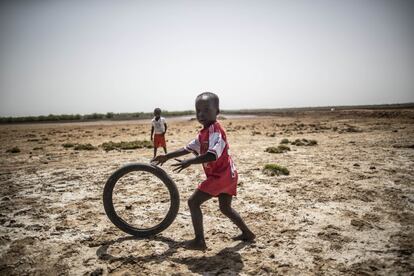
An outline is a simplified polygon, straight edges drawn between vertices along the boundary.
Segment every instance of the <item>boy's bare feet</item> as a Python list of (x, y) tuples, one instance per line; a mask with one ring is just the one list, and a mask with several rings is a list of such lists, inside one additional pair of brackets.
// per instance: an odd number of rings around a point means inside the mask
[(237, 236), (232, 238), (234, 240), (248, 241), (250, 242), (254, 240), (256, 236), (255, 236), (253, 232), (243, 232), (243, 233)]
[(202, 250), (202, 251), (207, 249), (207, 248), (206, 244), (204, 240), (200, 240), (195, 239), (188, 241), (185, 244), (185, 248), (192, 250)]

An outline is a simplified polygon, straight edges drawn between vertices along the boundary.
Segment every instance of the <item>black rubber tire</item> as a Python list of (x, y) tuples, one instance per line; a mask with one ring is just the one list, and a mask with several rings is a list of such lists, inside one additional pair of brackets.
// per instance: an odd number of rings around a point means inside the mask
[[(167, 174), (164, 170), (159, 167), (148, 164), (140, 163), (131, 163), (133, 164), (128, 164), (115, 171), (109, 178), (106, 183), (104, 188), (103, 197), (104, 208), (107, 215), (111, 222), (121, 230), (131, 235), (138, 237), (146, 237), (158, 234), (170, 226), (176, 217), (179, 209), (179, 193), (174, 182)], [(165, 184), (168, 189), (170, 197), (170, 206), (166, 216), (159, 224), (153, 227), (144, 229), (132, 226), (118, 216), (113, 205), (113, 190), (119, 178), (133, 171), (143, 171), (151, 173), (157, 177)]]

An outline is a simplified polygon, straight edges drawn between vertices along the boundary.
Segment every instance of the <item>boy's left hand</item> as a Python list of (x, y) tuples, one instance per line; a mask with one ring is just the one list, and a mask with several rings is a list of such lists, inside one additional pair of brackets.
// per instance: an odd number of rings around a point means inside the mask
[(182, 171), (184, 169), (190, 166), (192, 164), (188, 161), (190, 160), (184, 160), (174, 159), (179, 162), (171, 165), (175, 167), (176, 167), (173, 171), (178, 173)]

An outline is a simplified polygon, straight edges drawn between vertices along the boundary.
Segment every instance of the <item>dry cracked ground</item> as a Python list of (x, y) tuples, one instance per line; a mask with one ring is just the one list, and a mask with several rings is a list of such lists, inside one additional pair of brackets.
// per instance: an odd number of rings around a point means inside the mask
[[(178, 174), (172, 172), (171, 162), (163, 167), (176, 183), (181, 197), (180, 209), (176, 219), (168, 229), (151, 238), (136, 239), (117, 229), (105, 215), (102, 199), (103, 188), (108, 177), (118, 168), (127, 163), (138, 162), (148, 163), (152, 156), (152, 148), (106, 151), (100, 146), (106, 142), (148, 140), (150, 131), (149, 121), (95, 122), (85, 123), (0, 125), (0, 275), (198, 275), (276, 275), (413, 275), (414, 266), (414, 109), (401, 110), (356, 110), (324, 112), (290, 113), (271, 116), (242, 118), (228, 117), (220, 121), (227, 131), (231, 152), (240, 175), (238, 194), (232, 204), (258, 236), (255, 243), (236, 242), (230, 238), (238, 234), (237, 228), (220, 213), (217, 200), (213, 199), (203, 205), (204, 225), (208, 250), (204, 252), (187, 250), (181, 244), (194, 236), (186, 200), (204, 176), (200, 166), (193, 166)], [(195, 136), (200, 127), (195, 120), (170, 119), (167, 140), (169, 150), (180, 148)], [(158, 198), (144, 188), (127, 190), (129, 199), (145, 201)], [(266, 174), (262, 169), (268, 163), (280, 164), (290, 171), (289, 175)], [(289, 139), (288, 149), (278, 153), (266, 153), (267, 147), (278, 147), (283, 139)], [(97, 148), (90, 150), (77, 149), (69, 144), (89, 144)], [(293, 142), (297, 139), (316, 140), (316, 145), (303, 145)]]

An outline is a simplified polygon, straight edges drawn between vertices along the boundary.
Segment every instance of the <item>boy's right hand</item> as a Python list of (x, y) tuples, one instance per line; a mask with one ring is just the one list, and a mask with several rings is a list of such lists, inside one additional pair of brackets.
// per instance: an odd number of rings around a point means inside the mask
[(150, 161), (150, 163), (156, 165), (160, 165), (162, 166), (169, 158), (165, 155), (159, 155), (157, 156)]

